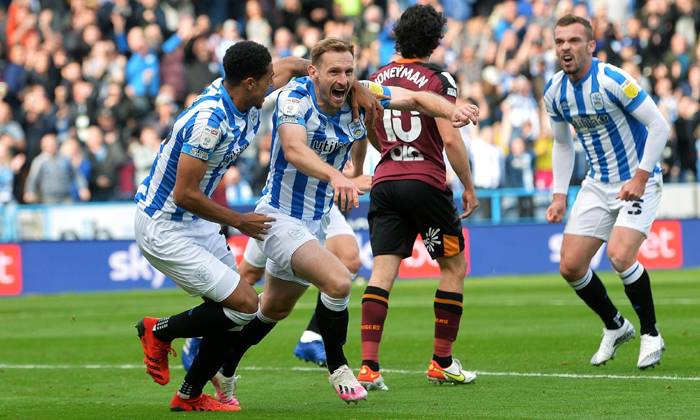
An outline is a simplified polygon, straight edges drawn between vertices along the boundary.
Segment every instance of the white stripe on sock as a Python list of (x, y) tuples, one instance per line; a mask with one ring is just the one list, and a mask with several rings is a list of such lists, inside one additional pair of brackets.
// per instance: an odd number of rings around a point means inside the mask
[(346, 309), (350, 300), (350, 296), (342, 298), (333, 298), (329, 296), (322, 292), (320, 297), (323, 305), (331, 311), (340, 312)]
[(589, 267), (587, 272), (586, 273), (582, 278), (568, 284), (575, 290), (580, 290), (587, 286), (590, 282), (591, 278), (592, 280), (593, 273), (590, 267)]
[(638, 261), (626, 270), (622, 272), (618, 272), (618, 273), (624, 285), (629, 285), (637, 281), (643, 274), (645, 267)]

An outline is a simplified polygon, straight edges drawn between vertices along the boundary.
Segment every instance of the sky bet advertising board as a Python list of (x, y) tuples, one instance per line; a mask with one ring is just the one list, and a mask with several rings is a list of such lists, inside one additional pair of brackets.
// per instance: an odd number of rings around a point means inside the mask
[[(134, 289), (157, 289), (175, 286), (173, 282), (154, 269), (142, 255), (133, 240), (94, 240), (90, 241), (40, 241), (0, 244), (0, 296), (12, 296), (21, 294)], [(558, 272), (563, 225), (531, 224), (533, 225), (465, 226), (465, 258), (468, 264), (469, 276), (510, 275)], [(700, 251), (696, 238), (700, 237), (700, 220), (659, 220), (654, 223), (652, 230), (639, 252), (639, 260), (649, 269), (670, 269), (700, 266)], [(421, 239), (416, 238), (412, 256), (403, 261), (399, 273), (401, 279), (436, 278), (440, 275), (437, 263), (431, 259)], [(372, 268), (372, 255), (365, 209), (360, 208), (349, 215), (348, 221), (355, 230), (363, 266), (359, 274), (368, 278)], [(239, 262), (248, 239), (240, 235), (229, 238), (229, 246)], [(603, 271), (612, 270), (603, 246), (592, 260), (593, 269)]]

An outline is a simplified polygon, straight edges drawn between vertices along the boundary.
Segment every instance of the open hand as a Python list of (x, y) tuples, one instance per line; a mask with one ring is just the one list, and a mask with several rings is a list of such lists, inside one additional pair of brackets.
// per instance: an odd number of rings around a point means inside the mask
[(359, 208), (359, 195), (363, 193), (358, 188), (352, 181), (339, 172), (338, 172), (332, 176), (330, 180), (331, 185), (334, 189), (334, 195), (333, 199), (335, 204), (338, 206), (341, 211), (349, 211), (352, 207)]
[(471, 104), (465, 104), (460, 106), (454, 111), (452, 115), (451, 120), (453, 127), (458, 128), (467, 125), (471, 123), (475, 125), (478, 123), (479, 112), (479, 108), (475, 105)]
[(462, 193), (462, 198), (463, 212), (459, 216), (460, 219), (464, 219), (470, 216), (479, 206), (479, 202), (474, 189), (473, 188), (467, 189)]
[(271, 226), (270, 223), (276, 220), (266, 215), (258, 213), (251, 212), (249, 213), (240, 214), (240, 220), (234, 227), (244, 234), (254, 239), (263, 240)]

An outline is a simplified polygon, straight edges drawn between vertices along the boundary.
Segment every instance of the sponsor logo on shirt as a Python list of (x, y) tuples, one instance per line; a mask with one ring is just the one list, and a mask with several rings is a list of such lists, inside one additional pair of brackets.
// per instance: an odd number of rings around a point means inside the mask
[(208, 160), (210, 155), (207, 151), (196, 148), (191, 148), (189, 152), (190, 155), (196, 158), (203, 160)]
[(286, 116), (296, 116), (298, 113), (300, 108), (299, 99), (295, 98), (288, 98), (282, 107), (282, 113)]

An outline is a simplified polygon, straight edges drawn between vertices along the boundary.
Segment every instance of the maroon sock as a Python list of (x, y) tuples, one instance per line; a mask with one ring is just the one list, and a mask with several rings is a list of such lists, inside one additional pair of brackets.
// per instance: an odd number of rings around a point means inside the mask
[(372, 286), (368, 286), (363, 294), (362, 303), (361, 337), (362, 341), (362, 364), (367, 365), (375, 371), (379, 371), (378, 356), (378, 352), (385, 320), (387, 316), (389, 292), (383, 289)]
[(437, 290), (435, 296), (434, 302), (435, 326), (434, 357), (443, 359), (452, 355), (452, 346), (457, 337), (463, 307), (462, 303), (463, 299), (463, 295), (459, 293), (448, 292)]

